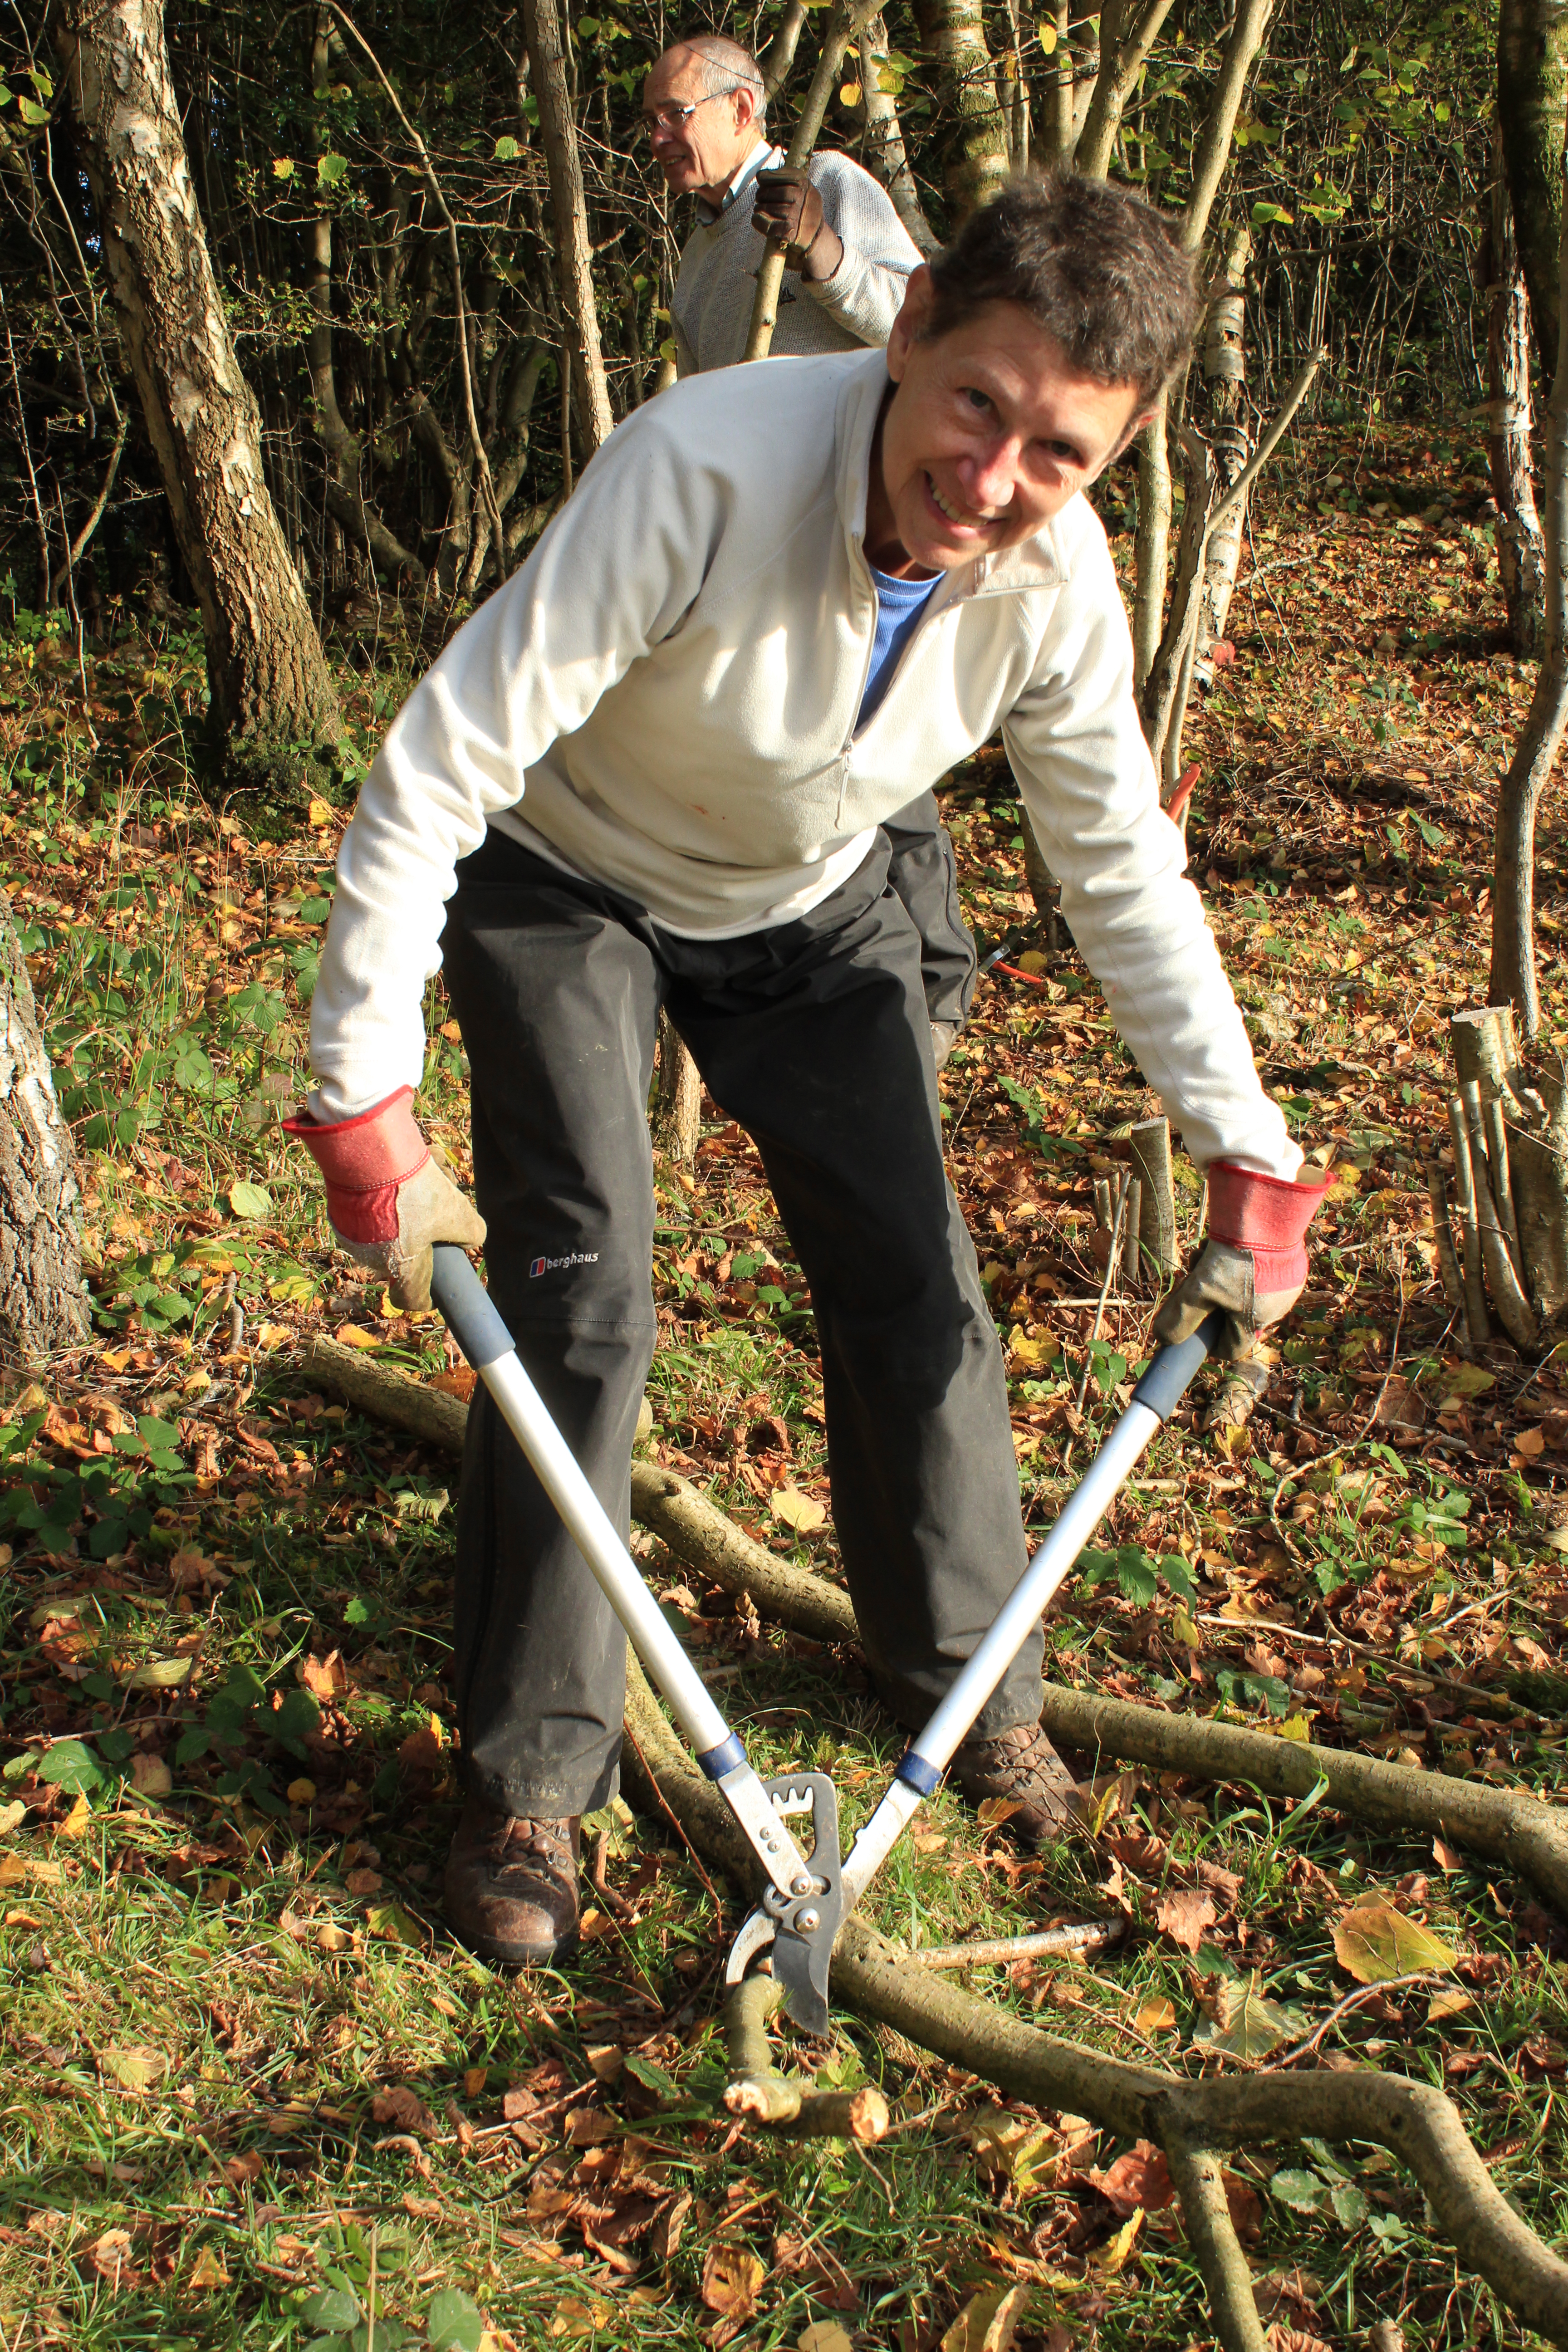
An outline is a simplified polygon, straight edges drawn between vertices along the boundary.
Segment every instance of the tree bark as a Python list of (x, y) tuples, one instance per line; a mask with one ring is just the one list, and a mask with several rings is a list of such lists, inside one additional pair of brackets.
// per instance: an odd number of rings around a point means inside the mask
[(1499, 509), (1497, 552), (1512, 647), (1521, 657), (1539, 659), (1544, 635), (1544, 548), (1535, 498), (1531, 446), (1531, 413), (1529, 296), (1521, 263), (1500, 146), (1491, 197), (1489, 234), (1482, 247), (1488, 314), (1489, 449), (1494, 495)]
[(670, 1160), (689, 1167), (693, 1162), (700, 1135), (701, 1077), (689, 1049), (667, 1013), (661, 1012), (658, 1029), (659, 1053), (657, 1108), (654, 1120), (654, 1140)]
[(31, 1370), (53, 1353), (83, 1344), (89, 1335), (89, 1318), (80, 1269), (79, 1202), (73, 1138), (58, 1104), (28, 974), (6, 897), (0, 892), (0, 1354)]
[(588, 456), (606, 440), (614, 425), (592, 275), (592, 249), (576, 127), (567, 82), (561, 21), (555, 0), (523, 0), (523, 24), (546, 162), (556, 236), (556, 261), (564, 326), (570, 337), (577, 422)]
[[(1545, 527), (1545, 635), (1534, 693), (1516, 752), (1500, 791), (1495, 834), (1492, 950), (1489, 994), (1493, 1003), (1512, 1003), (1522, 1034), (1532, 1038), (1541, 1024), (1534, 940), (1533, 856), (1536, 815), (1542, 792), (1552, 772), (1568, 717), (1568, 304), (1561, 297), (1568, 273), (1568, 237), (1561, 237), (1558, 259), (1557, 353), (1544, 438), (1544, 467), (1547, 488)], [(1515, 226), (1530, 275), (1524, 213), (1515, 196)], [(1539, 335), (1542, 322), (1532, 290), (1531, 304)]]
[(205, 638), (214, 720), (230, 738), (335, 739), (342, 730), (338, 701), (300, 579), (291, 560), (263, 479), (257, 402), (237, 366), (191, 178), (165, 42), (162, 0), (65, 0), (60, 46), (127, 355), (157, 461), (180, 551), (198, 596)]
[(1047, 169), (1071, 165), (1074, 143), (1073, 108), (1075, 76), (1073, 53), (1069, 39), (1071, 0), (1050, 0), (1048, 10), (1041, 12), (1041, 26), (1049, 22), (1055, 37), (1050, 55), (1042, 161)]
[(1276, 0), (1240, 0), (1193, 158), (1193, 191), (1183, 223), (1184, 244), (1194, 257), (1203, 249), (1212, 209), (1228, 163), (1234, 132), (1250, 68), (1264, 43)]
[[(1506, 1160), (1522, 1270), (1529, 1293), (1542, 1316), (1554, 1319), (1568, 1304), (1568, 1089), (1560, 1070), (1523, 1065), (1517, 1055), (1511, 1006), (1506, 1003), (1455, 1013), (1450, 1024), (1450, 1039), (1463, 1100), (1473, 1086), (1479, 1096), (1492, 1154)], [(1468, 1168), (1458, 1173), (1462, 1209)], [(1468, 1143), (1468, 1115), (1462, 1139)]]
[(1518, 243), (1527, 286), (1543, 387), (1552, 385), (1559, 357), (1559, 254), (1565, 105), (1568, 96), (1568, 20), (1555, 0), (1501, 0), (1498, 33), (1498, 123)]
[(1108, 0), (1100, 15), (1100, 67), (1077, 144), (1074, 168), (1087, 176), (1103, 179), (1108, 176), (1125, 106), (1171, 6), (1173, 0), (1142, 0), (1129, 7), (1124, 0)]
[[(1251, 233), (1245, 226), (1237, 231), (1226, 258), (1222, 279), (1212, 289), (1200, 355), (1201, 369), (1207, 397), (1217, 492), (1222, 496), (1232, 488), (1252, 457), (1252, 440), (1247, 425), (1245, 278), (1251, 249)], [(1232, 507), (1208, 537), (1205, 555), (1193, 669), (1199, 684), (1206, 688), (1213, 677), (1213, 646), (1224, 637), (1245, 533), (1247, 502), (1245, 499)]]
[(922, 255), (929, 257), (940, 246), (925, 217), (908, 156), (894, 94), (882, 87), (881, 78), (890, 46), (884, 17), (879, 12), (867, 26), (859, 37), (862, 86), (867, 120), (864, 160), (867, 167), (883, 184), (904, 227)]
[(957, 221), (983, 204), (1004, 184), (1011, 166), (1006, 119), (997, 98), (994, 66), (985, 37), (982, 0), (915, 0), (914, 12), (922, 44), (939, 75), (942, 95), (954, 123), (943, 182)]
[(1134, 688), (1141, 694), (1148, 680), (1161, 640), (1169, 565), (1169, 541), (1173, 499), (1167, 437), (1167, 404), (1163, 396), (1156, 413), (1137, 437), (1137, 516), (1135, 540), (1136, 581), (1133, 618)]
[[(338, 394), (333, 348), (332, 294), (333, 261), (332, 214), (328, 191), (319, 185), (307, 274), (307, 295), (312, 316), (306, 353), (314, 407), (312, 421), (327, 458), (325, 500), (331, 519), (395, 582), (402, 576), (416, 587), (424, 585), (426, 566), (368, 507), (364, 495), (363, 444), (343, 417)], [(311, 159), (318, 162), (325, 148), (319, 126), (329, 99), (334, 39), (331, 12), (321, 6), (314, 18), (310, 54), (312, 95), (318, 113), (308, 143)]]

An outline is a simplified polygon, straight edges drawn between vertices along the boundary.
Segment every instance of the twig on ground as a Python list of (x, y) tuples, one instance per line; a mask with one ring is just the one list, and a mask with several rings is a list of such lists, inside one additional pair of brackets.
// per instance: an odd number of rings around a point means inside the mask
[(1432, 1970), (1423, 1970), (1373, 1983), (1361, 1985), (1342, 1999), (1320, 2022), (1310, 2036), (1269, 2063), (1264, 2073), (1275, 2073), (1288, 2068), (1317, 2048), (1326, 2035), (1342, 2017), (1364, 2001), (1401, 1988), (1417, 1984), (1440, 1982), (1441, 1979)]

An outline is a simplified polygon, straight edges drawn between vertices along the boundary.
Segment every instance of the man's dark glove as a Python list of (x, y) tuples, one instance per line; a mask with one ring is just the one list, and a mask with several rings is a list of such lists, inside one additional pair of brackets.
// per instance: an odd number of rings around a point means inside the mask
[(842, 243), (826, 221), (821, 197), (805, 170), (781, 167), (758, 171), (752, 226), (774, 247), (783, 247), (786, 268), (797, 272), (809, 282), (821, 282), (835, 273), (843, 254)]
[(1289, 1312), (1306, 1282), (1307, 1264), (1304, 1236), (1330, 1181), (1293, 1183), (1216, 1161), (1208, 1170), (1208, 1234), (1196, 1261), (1153, 1317), (1152, 1334), (1163, 1343), (1179, 1343), (1192, 1335), (1212, 1309), (1222, 1308), (1226, 1317), (1219, 1353), (1229, 1368), (1224, 1394), (1208, 1424), (1239, 1425), (1267, 1385), (1268, 1362), (1258, 1345), (1262, 1332)]

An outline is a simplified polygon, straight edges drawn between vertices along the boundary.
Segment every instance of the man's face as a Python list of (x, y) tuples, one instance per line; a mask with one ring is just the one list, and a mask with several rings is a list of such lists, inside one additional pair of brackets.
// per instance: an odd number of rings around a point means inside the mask
[(880, 476), (868, 506), (868, 551), (889, 529), (915, 567), (942, 572), (1019, 544), (1042, 528), (1117, 455), (1139, 420), (1140, 396), (1128, 383), (1108, 385), (1072, 368), (1058, 344), (1017, 303), (990, 302), (956, 329), (931, 341), (918, 339), (932, 305), (929, 272), (917, 270), (888, 346), (888, 365), (896, 387), (881, 425)]
[[(663, 55), (647, 76), (642, 104), (653, 156), (672, 193), (722, 192), (760, 136), (755, 121), (758, 92), (747, 84), (726, 95), (710, 95), (707, 84), (708, 68), (688, 49), (678, 46)], [(696, 108), (677, 129), (667, 131), (654, 120), (656, 109)]]

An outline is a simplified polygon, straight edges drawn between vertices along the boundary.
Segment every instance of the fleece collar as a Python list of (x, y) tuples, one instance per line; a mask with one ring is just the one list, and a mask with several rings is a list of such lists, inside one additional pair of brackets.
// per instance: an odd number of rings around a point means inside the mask
[[(871, 451), (879, 414), (889, 383), (884, 350), (878, 348), (847, 373), (836, 413), (836, 497), (841, 520), (852, 547), (862, 556)], [(1020, 545), (994, 555), (984, 554), (948, 576), (949, 590), (935, 600), (942, 604), (960, 596), (974, 596), (1060, 587), (1069, 576), (1071, 567), (1058, 526), (1072, 510), (1071, 502), (1061, 514)]]

